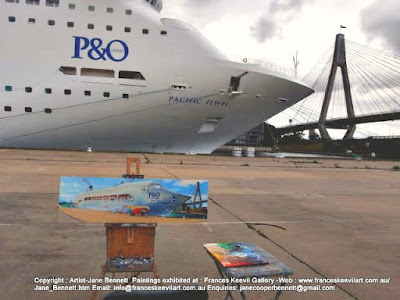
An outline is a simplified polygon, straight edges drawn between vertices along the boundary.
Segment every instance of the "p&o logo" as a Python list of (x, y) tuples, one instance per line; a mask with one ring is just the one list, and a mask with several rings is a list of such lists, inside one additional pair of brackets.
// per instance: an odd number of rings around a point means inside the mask
[[(83, 59), (82, 55), (86, 52), (88, 58), (92, 60), (105, 60), (105, 61), (109, 59), (115, 62), (119, 62), (123, 61), (128, 57), (129, 53), (129, 49), (126, 43), (121, 40), (111, 40), (106, 46), (102, 39), (98, 38), (89, 39), (85, 37), (77, 36), (73, 36), (75, 42), (74, 51), (74, 56), (71, 58), (79, 59)], [(105, 45), (105, 47), (101, 46)]]

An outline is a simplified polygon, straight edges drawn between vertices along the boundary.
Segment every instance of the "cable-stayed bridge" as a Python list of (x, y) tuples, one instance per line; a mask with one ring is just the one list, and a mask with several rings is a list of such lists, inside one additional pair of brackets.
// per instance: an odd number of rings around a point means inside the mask
[(323, 139), (331, 139), (326, 128), (341, 129), (347, 129), (345, 139), (352, 138), (358, 124), (380, 122), (400, 119), (400, 56), (392, 53), (371, 48), (345, 39), (343, 34), (337, 34), (334, 48), (327, 51), (317, 64), (302, 80), (314, 89), (315, 93), (268, 121), (277, 128), (277, 134), (282, 135), (286, 133), (318, 128)]

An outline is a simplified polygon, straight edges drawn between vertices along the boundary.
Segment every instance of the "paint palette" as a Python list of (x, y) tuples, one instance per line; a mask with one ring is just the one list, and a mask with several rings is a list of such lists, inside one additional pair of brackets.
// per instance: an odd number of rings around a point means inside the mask
[(263, 249), (256, 245), (246, 244), (238, 242), (234, 243), (225, 244), (219, 243), (207, 244), (203, 245), (210, 255), (215, 259), (224, 267), (240, 267), (249, 266), (264, 265), (269, 263), (269, 255)]

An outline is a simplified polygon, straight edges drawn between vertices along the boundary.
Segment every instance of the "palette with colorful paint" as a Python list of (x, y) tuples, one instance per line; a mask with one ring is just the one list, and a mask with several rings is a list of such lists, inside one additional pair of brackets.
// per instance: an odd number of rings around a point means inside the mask
[(204, 246), (211, 256), (215, 258), (223, 267), (240, 267), (249, 266), (264, 265), (269, 263), (269, 257), (263, 249), (256, 245), (246, 244), (239, 242), (226, 244), (219, 243), (205, 244)]

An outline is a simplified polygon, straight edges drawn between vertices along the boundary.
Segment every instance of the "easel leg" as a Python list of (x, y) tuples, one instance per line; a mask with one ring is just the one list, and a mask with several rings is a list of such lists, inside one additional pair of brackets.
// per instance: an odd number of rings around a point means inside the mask
[[(99, 278), (104, 278), (107, 273), (107, 263), (106, 261), (106, 265), (105, 263), (102, 267), (102, 270)], [(92, 295), (90, 299), (92, 300), (96, 300), (97, 299), (97, 295), (98, 291), (94, 290), (96, 291), (92, 291)]]
[(156, 263), (153, 263), (153, 273), (155, 278), (159, 279), (160, 277), (158, 271), (158, 267), (157, 269)]
[[(280, 297), (282, 293), (282, 290), (279, 290), (276, 295), (274, 299), (274, 300), (278, 300)], [(282, 283), (281, 286), (285, 286), (285, 283)]]
[(130, 282), (133, 284), (133, 278), (137, 278), (140, 274), (140, 272), (131, 272)]
[(246, 300), (247, 298), (243, 290), (241, 292), (240, 288), (240, 284), (237, 285), (239, 292), (240, 290), (241, 297), (242, 295), (242, 300)]
[[(232, 300), (234, 300), (233, 296), (230, 290), (228, 290), (226, 295), (224, 299), (225, 300), (229, 299), (228, 298), (228, 297)], [(225, 278), (224, 274), (221, 270), (218, 264), (216, 263), (217, 268), (219, 273), (221, 277), (221, 278)]]
[(232, 296), (232, 295), (230, 291), (228, 291), (224, 299), (225, 300), (227, 300), (229, 297), (231, 300), (235, 300), (234, 299)]

